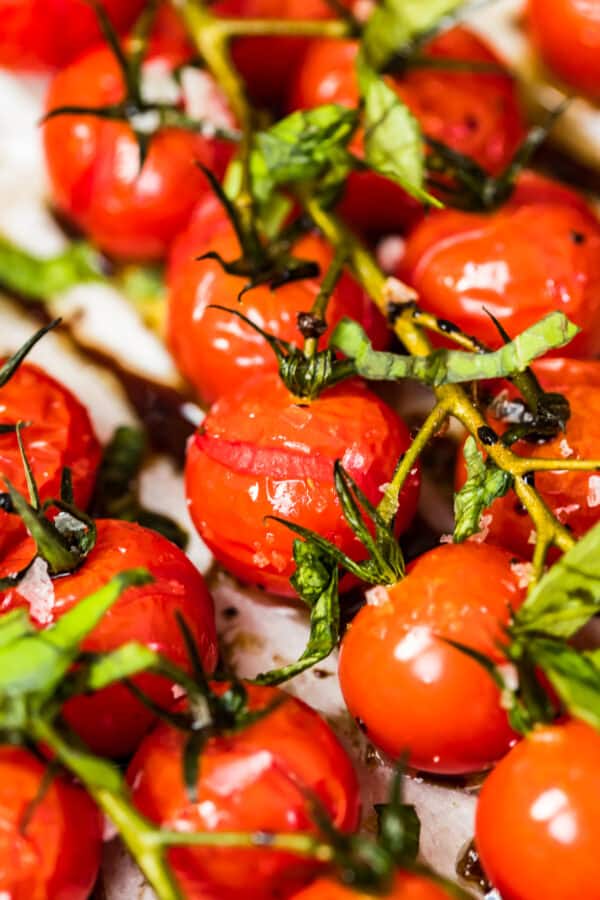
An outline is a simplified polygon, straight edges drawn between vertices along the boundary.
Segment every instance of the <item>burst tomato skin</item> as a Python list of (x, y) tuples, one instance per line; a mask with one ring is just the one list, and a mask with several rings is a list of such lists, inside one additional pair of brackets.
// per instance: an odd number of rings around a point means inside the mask
[[(81, 52), (102, 38), (96, 16), (86, 0), (0, 0), (0, 65), (19, 71), (42, 70), (61, 67), (69, 63)], [(120, 32), (131, 26), (144, 6), (143, 0), (103, 0), (102, 4), (114, 25)]]
[[(382, 497), (381, 487), (390, 480), (397, 461), (410, 444), (409, 431), (397, 415), (359, 381), (346, 382), (326, 391), (312, 403), (292, 397), (277, 375), (267, 374), (256, 377), (216, 402), (188, 447), (186, 470), (186, 491), (191, 515), (198, 531), (218, 559), (235, 577), (283, 596), (295, 596), (288, 580), (295, 570), (292, 555), (294, 536), (286, 527), (265, 517), (280, 516), (310, 529), (334, 542), (355, 559), (364, 558), (364, 551), (345, 521), (333, 485), (333, 465), (338, 459), (374, 504)], [(419, 478), (415, 469), (403, 489), (397, 524), (399, 532), (408, 527), (416, 508)]]
[[(185, 227), (197, 202), (210, 188), (196, 164), (200, 162), (221, 175), (229, 152), (220, 141), (177, 128), (164, 128), (153, 137), (143, 168), (139, 171), (139, 151), (131, 128), (127, 123), (104, 120), (93, 116), (59, 116), (44, 125), (44, 145), (54, 204), (70, 220), (89, 235), (107, 253), (116, 257), (150, 260), (163, 258), (176, 235)], [(46, 105), (48, 111), (66, 105), (102, 106), (119, 102), (124, 96), (123, 78), (109, 47), (101, 46), (89, 52), (56, 75), (51, 84)], [(145, 65), (168, 73), (187, 60), (186, 54), (173, 43), (150, 51)], [(206, 74), (198, 73), (207, 96), (203, 101), (217, 117), (221, 124), (232, 121), (220, 90)]]
[(600, 788), (600, 735), (589, 726), (580, 722), (572, 721), (561, 725), (540, 727), (532, 732), (501, 761), (485, 782), (478, 803), (476, 822), (476, 844), (486, 873), (505, 900), (537, 900), (541, 896), (551, 900), (598, 900), (600, 893), (598, 874), (597, 843), (600, 830), (600, 810), (597, 799)]
[[(186, 736), (162, 723), (144, 740), (128, 770), (134, 803), (148, 818), (167, 827), (180, 822), (193, 831), (287, 832), (315, 830), (302, 788), (316, 795), (341, 831), (353, 831), (358, 825), (360, 799), (357, 780), (349, 759), (328, 725), (308, 705), (275, 689), (248, 685), (249, 709), (261, 710), (279, 698), (283, 700), (274, 710), (241, 731), (210, 738), (203, 751), (198, 784), (198, 803), (191, 803), (183, 783), (181, 759)], [(271, 900), (289, 895), (317, 872), (320, 864), (287, 854), (266, 850), (177, 849), (169, 855), (187, 900)]]
[(511, 567), (511, 555), (499, 548), (471, 542), (459, 545), (443, 545), (419, 557), (406, 578), (382, 595), (383, 602), (365, 606), (353, 621), (342, 642), (339, 669), (341, 687), (348, 708), (374, 744), (397, 760), (406, 751), (412, 768), (440, 774), (457, 775), (486, 769), (507, 751), (516, 738), (500, 705), (499, 691), (488, 674), (473, 660), (443, 641), (449, 638), (502, 661), (494, 641), (501, 638), (501, 629), (509, 620), (509, 607), (516, 608), (524, 598), (516, 573)]
[[(19, 606), (29, 606), (32, 620), (41, 627), (50, 624), (88, 595), (99, 589), (118, 573), (131, 568), (142, 567), (148, 569), (155, 579), (152, 584), (127, 589), (82, 645), (84, 649), (94, 652), (110, 651), (129, 641), (137, 641), (156, 650), (181, 667), (188, 668), (188, 659), (182, 634), (174, 614), (179, 611), (190, 628), (207, 672), (213, 671), (217, 658), (216, 636), (212, 600), (202, 577), (182, 551), (159, 534), (132, 523), (109, 519), (97, 521), (98, 536), (96, 544), (82, 565), (74, 572), (53, 580), (54, 600), (35, 609), (17, 589), (9, 589), (0, 598), (0, 611), (5, 612)], [(116, 758), (131, 755), (153, 721), (153, 715), (122, 685), (114, 685), (93, 695), (75, 698), (66, 704), (65, 713), (68, 722), (95, 752)], [(170, 683), (158, 676), (145, 674), (135, 681), (157, 703), (169, 707), (174, 702)], [(31, 540), (27, 539), (2, 560), (2, 575), (20, 570), (35, 553)]]
[[(214, 304), (236, 309), (275, 337), (302, 346), (303, 338), (297, 326), (297, 314), (310, 311), (318, 293), (321, 280), (332, 260), (332, 252), (326, 241), (316, 234), (306, 234), (294, 247), (294, 256), (318, 262), (322, 276), (283, 286), (273, 291), (267, 286), (260, 286), (246, 293), (238, 304), (236, 298), (245, 285), (245, 279), (226, 274), (217, 261), (208, 260), (198, 261), (197, 257), (211, 249), (228, 261), (240, 255), (239, 243), (228, 219), (214, 198), (210, 198), (200, 207), (194, 221), (175, 241), (170, 257), (169, 276), (168, 343), (180, 368), (206, 403), (211, 403), (252, 375), (265, 371), (278, 371), (274, 353), (262, 336), (232, 314), (207, 307)], [(330, 300), (327, 316), (329, 327), (319, 344), (324, 347), (335, 325), (346, 315), (363, 324), (376, 348), (381, 349), (387, 346), (389, 333), (382, 315), (350, 275), (344, 273)]]
[[(545, 443), (535, 444), (519, 441), (511, 447), (517, 454), (537, 458), (573, 459), (597, 459), (600, 436), (600, 362), (553, 358), (536, 362), (533, 368), (544, 390), (563, 393), (570, 402), (571, 417), (567, 423), (566, 432)], [(562, 523), (568, 526), (579, 539), (600, 519), (600, 479), (597, 472), (560, 472), (536, 472), (535, 480), (536, 488), (546, 503)], [(530, 558), (534, 550), (532, 522), (512, 490), (505, 497), (497, 499), (485, 513), (487, 538), (491, 543), (503, 546), (524, 558)], [(456, 486), (460, 489), (466, 478), (464, 458), (460, 452), (457, 462)], [(508, 426), (489, 412), (487, 421), (498, 433), (502, 433)], [(501, 395), (511, 400), (520, 396), (512, 386), (505, 385)]]
[[(507, 165), (525, 134), (525, 127), (515, 87), (508, 73), (456, 72), (418, 66), (403, 76), (390, 79), (390, 83), (417, 118), (426, 134), (473, 158), (490, 173), (497, 174)], [(352, 41), (323, 40), (312, 44), (299, 70), (290, 95), (290, 109), (308, 109), (327, 102), (355, 107), (358, 100), (358, 84), (355, 67), (358, 45)], [(413, 224), (422, 214), (421, 207), (391, 182), (372, 173), (352, 173), (340, 209), (351, 223), (362, 230), (385, 232)], [(426, 46), (426, 53), (436, 57), (499, 63), (498, 59), (486, 44), (466, 28), (457, 27), (437, 37)], [(362, 153), (362, 137), (353, 149)]]
[[(37, 367), (28, 363), (23, 363), (8, 383), (0, 389), (0, 424), (15, 424), (20, 421), (30, 423), (21, 431), (24, 445), (42, 501), (60, 496), (62, 470), (66, 467), (71, 469), (75, 502), (81, 508), (85, 508), (90, 499), (101, 454), (101, 450), (86, 409), (69, 390)], [(16, 436), (9, 433), (0, 436), (0, 476), (8, 480), (22, 493), (27, 494), (25, 475)], [(0, 515), (0, 546), (3, 550), (24, 536), (25, 530), (17, 516), (1, 510)]]
[[(396, 876), (390, 889), (384, 894), (376, 894), (391, 900), (450, 900), (451, 896), (447, 891), (427, 878), (419, 874), (406, 871), (399, 871)], [(293, 900), (370, 900), (374, 895), (370, 893), (365, 893), (357, 889), (343, 885), (331, 878), (322, 877), (303, 890), (293, 896)]]
[(600, 17), (597, 5), (586, 0), (528, 0), (528, 22), (532, 36), (544, 59), (553, 70), (575, 88), (598, 98), (600, 94)]
[(102, 843), (102, 819), (95, 805), (82, 788), (76, 786), (62, 776), (55, 776), (39, 801), (24, 832), (21, 824), (30, 804), (38, 797), (45, 771), (44, 765), (28, 751), (19, 747), (5, 745), (0, 748), (0, 892), (14, 900), (87, 900), (92, 889), (99, 869)]
[(551, 311), (559, 309), (582, 328), (581, 332), (561, 353), (589, 358), (600, 352), (600, 222), (576, 200), (570, 203), (562, 202), (558, 193), (549, 203), (525, 190), (504, 207), (488, 215), (445, 210), (427, 217), (410, 235), (398, 273), (418, 291), (423, 309), (452, 321), (493, 348), (500, 347), (502, 339), (485, 310), (494, 314), (512, 337)]

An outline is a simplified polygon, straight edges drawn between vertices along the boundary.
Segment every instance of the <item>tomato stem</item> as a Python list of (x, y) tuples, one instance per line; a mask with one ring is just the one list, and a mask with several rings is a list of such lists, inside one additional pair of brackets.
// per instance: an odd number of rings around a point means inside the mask
[[(309, 315), (313, 322), (313, 326), (322, 327), (326, 324), (325, 319), (329, 301), (344, 271), (348, 256), (346, 246), (342, 245), (335, 250), (334, 257), (324, 277), (318, 294)], [(319, 336), (311, 336), (305, 338), (304, 355), (309, 359), (317, 354)]]

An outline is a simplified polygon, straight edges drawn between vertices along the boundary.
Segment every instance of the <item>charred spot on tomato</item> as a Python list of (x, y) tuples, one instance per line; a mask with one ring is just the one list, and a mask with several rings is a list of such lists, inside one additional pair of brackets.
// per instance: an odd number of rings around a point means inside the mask
[(528, 515), (527, 509), (525, 507), (520, 501), (516, 501), (513, 508), (516, 514), (520, 516), (524, 516)]
[(586, 241), (586, 235), (578, 231), (573, 230), (571, 233), (571, 238), (574, 244), (579, 245), (583, 245)]
[(478, 437), (482, 444), (486, 446), (492, 446), (499, 442), (499, 438), (494, 429), (486, 425), (479, 428), (477, 432)]
[(14, 507), (9, 493), (5, 492), (0, 493), (0, 510), (9, 513), (14, 513)]

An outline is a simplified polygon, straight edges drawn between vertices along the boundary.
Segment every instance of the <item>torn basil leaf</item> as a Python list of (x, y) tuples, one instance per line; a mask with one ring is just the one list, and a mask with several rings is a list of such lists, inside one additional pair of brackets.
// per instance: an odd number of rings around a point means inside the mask
[(467, 468), (467, 480), (461, 489), (456, 493), (454, 501), (455, 527), (453, 538), (455, 543), (461, 543), (473, 535), (479, 533), (481, 517), (484, 511), (498, 498), (505, 496), (512, 485), (513, 480), (511, 474), (498, 467), (490, 460), (485, 461), (474, 439), (471, 435), (465, 443), (463, 451)]
[(362, 47), (369, 64), (378, 71), (384, 69), (395, 57), (403, 54), (411, 43), (432, 31), (441, 20), (462, 5), (463, 0), (383, 0), (375, 8), (363, 31)]

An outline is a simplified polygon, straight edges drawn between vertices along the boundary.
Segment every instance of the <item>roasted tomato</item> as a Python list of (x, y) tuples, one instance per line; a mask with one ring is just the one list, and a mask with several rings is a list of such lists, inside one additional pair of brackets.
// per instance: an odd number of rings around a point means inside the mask
[[(258, 376), (217, 401), (189, 445), (186, 468), (186, 485), (189, 508), (196, 527), (221, 564), (242, 580), (284, 596), (295, 596), (288, 580), (295, 570), (292, 555), (294, 536), (285, 526), (265, 518), (272, 515), (293, 521), (335, 543), (355, 559), (364, 558), (364, 549), (345, 521), (333, 486), (334, 464), (338, 459), (374, 504), (382, 498), (382, 487), (390, 480), (398, 460), (410, 443), (409, 431), (396, 414), (360, 382), (354, 381), (335, 386), (310, 403), (293, 397), (275, 374)], [(419, 479), (415, 469), (402, 492), (397, 527), (404, 531), (415, 513)]]
[(591, 0), (528, 0), (528, 21), (534, 41), (537, 45), (543, 58), (554, 71), (577, 89), (590, 94), (596, 98), (600, 97), (600, 17), (597, 4)]
[[(536, 444), (520, 441), (513, 445), (513, 450), (521, 455), (537, 458), (576, 459), (598, 459), (598, 442), (600, 438), (600, 362), (563, 359), (547, 359), (534, 364), (534, 370), (544, 390), (564, 394), (570, 403), (571, 415), (564, 433), (547, 442)], [(556, 471), (536, 473), (535, 485), (542, 497), (561, 522), (570, 528), (577, 537), (582, 537), (600, 518), (600, 476), (595, 471), (585, 472)], [(535, 538), (532, 521), (512, 490), (504, 497), (496, 500), (484, 515), (485, 532), (492, 543), (502, 545), (523, 557), (532, 557)], [(520, 399), (520, 395), (512, 386), (506, 385), (492, 404), (488, 420), (497, 433), (502, 433), (507, 427), (506, 417), (519, 416), (520, 407), (512, 408), (512, 401)], [(466, 477), (463, 454), (459, 455), (457, 470), (457, 488), (463, 484)]]
[[(490, 173), (497, 174), (507, 165), (523, 137), (525, 129), (514, 84), (509, 74), (474, 71), (455, 71), (422, 66), (410, 70), (403, 77), (395, 76), (389, 82), (418, 118), (426, 134), (473, 158)], [(323, 40), (312, 44), (297, 75), (291, 94), (290, 109), (309, 108), (327, 103), (339, 103), (354, 107), (358, 101), (358, 87), (355, 63), (358, 47), (353, 41)], [(414, 222), (421, 215), (421, 207), (389, 181), (371, 173), (352, 173), (340, 209), (358, 229), (381, 233), (396, 230)], [(424, 52), (433, 57), (500, 64), (499, 60), (481, 39), (463, 27), (457, 27), (437, 37), (427, 45)], [(354, 149), (360, 153), (362, 142), (360, 138)]]
[[(89, 235), (106, 253), (119, 257), (155, 260), (164, 256), (174, 237), (185, 227), (198, 200), (210, 189), (197, 165), (197, 161), (221, 175), (229, 153), (223, 142), (183, 128), (164, 128), (152, 137), (147, 157), (141, 170), (139, 149), (130, 124), (82, 115), (68, 115), (49, 120), (44, 127), (44, 145), (54, 205), (70, 220)], [(124, 97), (123, 78), (114, 56), (108, 47), (101, 46), (85, 55), (57, 75), (51, 83), (46, 106), (48, 111), (68, 105), (99, 107), (117, 103)], [(233, 124), (222, 94), (208, 73), (188, 67), (180, 99), (190, 117), (226, 127)], [(180, 90), (170, 74), (187, 59), (172, 41), (167, 48), (150, 52), (144, 65), (142, 80), (150, 94), (165, 91), (165, 79), (175, 98)]]
[[(378, 892), (377, 896), (393, 900), (451, 900), (453, 895), (425, 876), (411, 872), (399, 871), (396, 876), (392, 885), (384, 894)], [(370, 900), (375, 895), (342, 884), (331, 878), (321, 878), (303, 890), (293, 896), (293, 900)]]
[[(87, 0), (0, 0), (0, 65), (22, 71), (62, 67), (69, 63), (80, 53), (101, 38), (96, 15)], [(144, 0), (102, 0), (102, 4), (115, 27), (120, 31), (127, 29), (144, 7)]]
[[(45, 766), (34, 756), (22, 747), (2, 746), (0, 750), (0, 893), (11, 900), (85, 900), (89, 897), (98, 873), (102, 844), (103, 821), (93, 802), (83, 790), (61, 776), (55, 775), (48, 786), (43, 785)], [(29, 810), (30, 816), (25, 829), (22, 823)]]
[[(101, 451), (86, 410), (70, 391), (34, 365), (23, 363), (8, 383), (0, 389), (0, 424), (28, 423), (22, 432), (23, 443), (42, 500), (59, 497), (62, 472), (65, 467), (71, 468), (75, 501), (81, 508), (85, 508), (91, 496)], [(9, 480), (22, 494), (27, 491), (24, 469), (15, 433), (0, 434), (0, 478)], [(5, 549), (8, 544), (23, 537), (26, 531), (18, 518), (2, 509), (0, 513), (0, 548)], [(1, 490), (6, 490), (3, 481)]]
[(588, 725), (573, 721), (566, 724), (536, 729), (507, 755), (486, 780), (478, 803), (476, 823), (476, 844), (486, 873), (505, 900), (538, 900), (542, 896), (548, 900), (600, 900), (600, 886), (598, 876), (597, 841), (600, 830), (600, 807), (596, 801), (600, 787), (600, 735)]
[[(20, 606), (28, 606), (32, 620), (41, 627), (49, 625), (74, 606), (82, 598), (96, 591), (115, 575), (129, 568), (146, 567), (154, 577), (155, 581), (145, 586), (128, 588), (84, 643), (84, 649), (94, 652), (110, 651), (133, 639), (156, 650), (180, 666), (187, 668), (189, 662), (183, 637), (176, 618), (177, 610), (183, 616), (196, 642), (206, 670), (213, 671), (217, 658), (215, 627), (212, 600), (202, 577), (182, 551), (158, 534), (135, 524), (116, 520), (98, 520), (96, 545), (76, 572), (51, 580), (40, 571), (35, 580), (26, 577), (19, 586), (4, 592), (0, 599), (0, 611), (5, 612)], [(154, 718), (151, 712), (122, 685), (115, 685), (93, 695), (75, 698), (66, 704), (65, 713), (68, 722), (95, 752), (114, 757), (128, 756), (135, 750)], [(156, 676), (144, 674), (135, 682), (156, 703), (169, 707), (174, 702), (170, 682)], [(21, 570), (36, 553), (32, 541), (27, 539), (3, 558), (0, 569), (3, 576)]]
[(584, 209), (577, 197), (571, 202), (563, 202), (564, 186), (554, 195), (540, 184), (538, 189), (530, 183), (503, 208), (491, 214), (476, 214), (447, 210), (432, 214), (415, 229), (407, 241), (406, 252), (397, 272), (418, 291), (422, 308), (452, 322), (492, 347), (501, 346), (502, 339), (486, 311), (491, 312), (513, 337), (551, 311), (558, 309), (583, 329), (565, 351), (568, 355), (593, 356), (600, 351), (600, 224), (590, 211)]
[[(161, 723), (143, 742), (128, 770), (134, 804), (150, 819), (169, 828), (175, 823), (189, 831), (275, 832), (314, 831), (306, 792), (316, 795), (339, 829), (352, 832), (358, 824), (359, 800), (357, 780), (349, 759), (328, 725), (312, 709), (300, 701), (274, 689), (248, 686), (250, 710), (258, 711), (280, 699), (281, 703), (253, 724), (241, 730), (210, 738), (203, 749), (197, 785), (198, 801), (191, 802), (183, 781), (182, 757), (187, 735)], [(224, 900), (267, 900), (288, 896), (319, 869), (317, 861), (266, 849), (221, 849), (209, 847), (171, 850), (169, 857), (187, 900), (202, 900), (209, 897)]]
[[(229, 221), (215, 199), (211, 198), (200, 207), (193, 223), (175, 242), (172, 250), (168, 278), (169, 290), (168, 341), (178, 365), (205, 401), (210, 403), (239, 385), (241, 381), (257, 373), (278, 370), (275, 355), (264, 338), (245, 323), (231, 314), (207, 307), (212, 304), (235, 308), (264, 330), (283, 340), (302, 346), (302, 336), (297, 326), (297, 314), (310, 311), (320, 287), (320, 278), (293, 282), (274, 291), (265, 285), (248, 291), (239, 304), (236, 298), (244, 286), (245, 279), (226, 274), (218, 262), (210, 260), (197, 261), (197, 257), (210, 250), (218, 252), (227, 261), (240, 255), (239, 242)], [(321, 345), (325, 345), (332, 329), (343, 316), (362, 322), (377, 349), (387, 346), (389, 332), (382, 315), (350, 275), (344, 274), (330, 300), (327, 317), (330, 327), (323, 337)], [(326, 241), (317, 234), (308, 234), (298, 241), (293, 250), (295, 256), (317, 262), (323, 276), (332, 260), (332, 251)]]
[(502, 549), (475, 543), (442, 546), (419, 557), (406, 578), (390, 589), (376, 588), (371, 595), (372, 601), (363, 608), (348, 629), (342, 643), (339, 670), (341, 686), (348, 708), (372, 742), (395, 759), (408, 752), (410, 765), (416, 769), (443, 774), (460, 774), (484, 770), (502, 756), (516, 739), (501, 705), (498, 688), (479, 664), (444, 641), (450, 639), (470, 647), (501, 663), (502, 657), (496, 645), (513, 609), (521, 603), (524, 593), (510, 555)]

